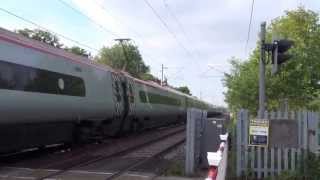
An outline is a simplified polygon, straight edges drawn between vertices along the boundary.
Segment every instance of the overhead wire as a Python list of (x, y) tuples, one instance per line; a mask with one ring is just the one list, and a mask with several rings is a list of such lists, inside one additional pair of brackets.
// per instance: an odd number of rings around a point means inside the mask
[[(84, 16), (99, 27), (108, 33), (113, 34), (111, 35), (118, 37), (116, 38), (120, 38), (120, 36), (119, 35), (115, 33), (110, 30), (106, 29), (103, 25), (100, 24), (90, 17), (83, 13), (79, 10), (75, 8), (68, 3), (67, 3), (63, 0), (57, 0), (67, 7), (71, 9), (81, 15)], [(107, 12), (107, 10), (104, 6), (100, 5), (97, 3), (95, 4), (99, 5), (103, 10), (104, 8), (104, 11), (112, 17), (115, 18), (113, 15), (112, 16), (108, 10)], [(136, 32), (136, 36), (138, 34), (139, 37), (139, 33), (137, 33)], [(117, 18), (118, 22), (119, 23), (120, 23), (118, 19)], [(153, 58), (152, 58), (153, 60), (155, 59)], [(140, 38), (142, 38), (141, 36)]]
[(169, 5), (166, 0), (163, 0), (164, 5), (167, 10), (171, 16), (177, 24), (184, 37), (191, 43), (192, 43), (192, 41), (189, 37), (184, 29), (183, 25), (182, 24), (178, 18), (175, 14), (171, 9)]
[(253, 17), (254, 5), (255, 0), (252, 0), (251, 7), (250, 17), (247, 36), (245, 47), (245, 52), (247, 52), (247, 49), (250, 37), (251, 27)]
[(123, 25), (137, 36), (138, 38), (143, 39), (142, 35), (137, 31), (125, 23), (115, 16), (103, 5), (99, 3), (95, 0), (93, 2), (98, 6), (107, 14), (115, 20), (115, 22), (119, 24), (119, 25)]
[(154, 8), (149, 2), (148, 0), (144, 0), (145, 4), (151, 9), (153, 13), (159, 20), (165, 28), (172, 36), (180, 47), (190, 56), (193, 57), (192, 53), (184, 46), (178, 38), (176, 34), (174, 33), (166, 22)]
[[(118, 24), (123, 25), (136, 35), (142, 42), (143, 40), (143, 39), (142, 35), (129, 26), (124, 23), (119, 19), (112, 15), (110, 11), (101, 4), (95, 1), (94, 2), (95, 4), (99, 6), (102, 10), (115, 20)], [(97, 25), (104, 30), (113, 35), (119, 38), (120, 36), (110, 30), (107, 29), (102, 25), (98, 23), (93, 19), (88, 16), (64, 1), (65, 0), (57, 0), (59, 1), (69, 8), (87, 18), (95, 24)], [(155, 62), (159, 64), (163, 64), (162, 63), (156, 60), (155, 59), (155, 58), (150, 56), (150, 55), (146, 53), (142, 53), (147, 56), (148, 56), (148, 58), (153, 60)], [(131, 41), (135, 42), (132, 38)]]
[(99, 50), (98, 49), (87, 45), (71, 38), (60, 33), (55, 32), (38, 24), (33, 21), (26, 18), (18, 15), (10, 11), (0, 7), (0, 9), (1, 11), (6, 13), (19, 19), (23, 21), (33, 25), (39, 28), (40, 29), (50, 32), (53, 34), (57, 35), (57, 36), (65, 39), (70, 41), (83, 47), (85, 47), (89, 49), (94, 51), (99, 52)]
[(64, 5), (65, 6), (71, 9), (75, 12), (85, 17), (90, 21), (95, 24), (103, 30), (109, 34), (110, 34), (118, 38), (121, 38), (121, 36), (106, 28), (104, 26), (97, 22), (89, 16), (85, 14), (79, 10), (75, 8), (68, 3), (63, 0), (56, 0), (58, 1)]
[[(114, 19), (119, 25), (123, 25), (124, 26), (136, 35), (138, 39), (141, 39), (139, 40), (144, 41), (144, 39), (142, 35), (137, 31), (122, 21), (118, 18), (113, 15), (112, 14), (105, 6), (95, 1), (94, 1), (96, 5), (98, 5), (103, 11), (104, 9), (104, 12)], [(150, 58), (151, 56), (146, 53), (142, 53), (145, 55), (146, 55), (155, 62), (159, 64), (163, 64), (163, 63), (156, 60), (155, 59), (154, 57)]]

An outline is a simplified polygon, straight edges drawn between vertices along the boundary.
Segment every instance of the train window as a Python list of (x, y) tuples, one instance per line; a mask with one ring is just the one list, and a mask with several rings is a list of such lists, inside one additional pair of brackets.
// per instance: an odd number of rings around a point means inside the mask
[(139, 93), (140, 99), (142, 103), (146, 103), (147, 101), (146, 93), (144, 91), (140, 91)]
[[(149, 102), (152, 104), (163, 104), (168, 105), (179, 106), (181, 105), (181, 101), (178, 99), (171, 97), (158, 94), (152, 93), (149, 92), (148, 95)], [(144, 103), (148, 102), (147, 101), (146, 93), (144, 91), (140, 91), (139, 93), (141, 102)]]
[(58, 81), (58, 85), (60, 89), (60, 90), (64, 90), (64, 80), (61, 78), (59, 78)]
[(85, 87), (84, 82), (81, 78), (73, 76), (55, 72), (30, 67), (2, 61), (0, 61), (0, 89), (19, 90), (21, 91), (34, 92), (53, 94), (67, 95), (72, 96), (81, 96), (81, 97), (85, 96)]
[(134, 97), (132, 85), (133, 84), (129, 83), (129, 93), (130, 103), (134, 103)]

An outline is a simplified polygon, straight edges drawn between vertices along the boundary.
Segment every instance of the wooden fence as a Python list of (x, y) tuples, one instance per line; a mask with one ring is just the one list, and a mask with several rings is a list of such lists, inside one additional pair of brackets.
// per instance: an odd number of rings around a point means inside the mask
[[(266, 147), (248, 146), (248, 131), (250, 116), (248, 110), (242, 110), (238, 112), (237, 119), (236, 145), (237, 155), (237, 176), (240, 177), (245, 175), (260, 179), (266, 177), (279, 175), (283, 171), (293, 171), (303, 167), (302, 159), (308, 150), (316, 151), (318, 147), (318, 113), (304, 111), (306, 112), (266, 112), (264, 115), (265, 119), (271, 119), (276, 121), (289, 120), (295, 121), (297, 124), (297, 134), (298, 142), (296, 147), (288, 147), (280, 145), (264, 148)], [(310, 130), (314, 131), (312, 137), (309, 137), (309, 132)]]

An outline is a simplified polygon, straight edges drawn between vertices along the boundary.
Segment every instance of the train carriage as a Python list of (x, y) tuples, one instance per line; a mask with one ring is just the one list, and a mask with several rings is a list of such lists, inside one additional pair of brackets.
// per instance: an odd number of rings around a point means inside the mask
[(84, 57), (75, 55), (65, 51), (0, 28), (0, 149), (0, 153), (14, 151), (34, 147), (39, 147), (57, 143), (68, 143), (76, 141), (85, 142), (93, 138), (118, 135), (126, 133), (185, 121), (187, 107), (194, 107), (202, 109), (211, 109), (209, 105), (192, 97), (157, 84), (136, 79), (125, 73), (116, 71), (109, 67), (100, 65)]
[(170, 89), (162, 87), (152, 82), (146, 82), (136, 79), (135, 82), (136, 87), (135, 92), (135, 97), (137, 97), (137, 103), (135, 111), (136, 111), (137, 117), (141, 124), (143, 124), (144, 128), (149, 128), (157, 126), (176, 123), (179, 121), (183, 121), (183, 116), (186, 112), (185, 99), (183, 96), (178, 93), (173, 93)]

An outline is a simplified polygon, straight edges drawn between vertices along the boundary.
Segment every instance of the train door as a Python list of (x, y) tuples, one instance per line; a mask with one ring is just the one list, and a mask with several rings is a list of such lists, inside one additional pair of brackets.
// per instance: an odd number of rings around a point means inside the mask
[(119, 131), (119, 133), (131, 131), (131, 123), (134, 118), (134, 107), (135, 103), (134, 94), (134, 84), (132, 79), (125, 76), (122, 76), (122, 82), (123, 95), (122, 95), (124, 102), (123, 117), (121, 120)]
[(125, 131), (129, 131), (130, 129), (131, 120), (133, 119), (134, 115), (134, 109), (135, 104), (134, 93), (134, 84), (132, 79), (125, 76), (126, 75), (119, 74), (115, 74), (114, 72), (113, 77), (114, 97), (115, 107), (115, 111), (114, 120), (117, 127), (115, 128), (117, 132), (115, 133), (118, 134), (118, 135)]
[(135, 88), (133, 79), (129, 78), (127, 80), (127, 84), (128, 88), (127, 91), (129, 104), (129, 108), (128, 117), (132, 118), (133, 117), (135, 116), (135, 101), (134, 90)]
[(124, 91), (123, 89), (121, 75), (120, 75), (116, 73), (112, 73), (112, 82), (113, 94), (114, 110), (112, 128), (109, 130), (112, 131), (110, 134), (115, 135), (117, 132), (118, 134), (120, 124), (123, 118), (125, 109), (125, 102), (123, 97)]

